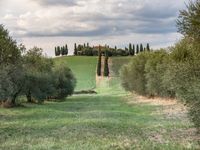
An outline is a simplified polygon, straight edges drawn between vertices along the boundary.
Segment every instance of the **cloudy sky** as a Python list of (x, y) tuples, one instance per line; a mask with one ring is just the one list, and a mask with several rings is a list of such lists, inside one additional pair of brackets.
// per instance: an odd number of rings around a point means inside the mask
[(180, 39), (181, 35), (177, 33), (176, 25), (175, 22), (180, 9), (184, 9), (185, 5), (183, 0), (0, 0), (0, 24), (4, 24), (7, 29), (9, 29), (11, 35), (16, 39), (18, 43), (24, 43), (27, 48), (35, 46), (43, 48), (46, 54), (50, 56), (54, 56), (54, 46), (68, 44), (69, 48), (73, 50), (74, 43), (81, 43), (88, 42), (92, 45), (104, 44), (108, 44), (111, 46), (117, 45), (119, 47), (124, 47), (128, 45), (128, 43), (142, 43), (146, 45), (148, 41), (153, 48), (167, 47)]

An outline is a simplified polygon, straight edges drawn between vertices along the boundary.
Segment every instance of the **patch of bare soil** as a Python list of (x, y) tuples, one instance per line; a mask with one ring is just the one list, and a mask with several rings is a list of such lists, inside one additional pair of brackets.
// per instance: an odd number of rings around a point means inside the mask
[[(129, 96), (127, 99), (127, 103), (130, 104), (146, 104), (155, 106), (159, 106), (153, 113), (152, 115), (156, 115), (161, 116), (161, 118), (172, 123), (174, 119), (175, 120), (179, 120), (184, 124), (191, 124), (190, 120), (189, 120), (187, 115), (188, 111), (186, 106), (185, 106), (177, 100), (176, 99), (162, 98), (158, 97), (150, 98), (134, 94)], [(187, 147), (189, 147), (191, 141), (200, 141), (200, 136), (196, 134), (198, 133), (194, 127), (188, 128), (178, 128), (166, 129), (161, 127), (158, 131), (151, 131), (146, 133), (149, 138), (149, 140), (154, 142), (166, 144), (167, 142), (168, 144), (168, 140), (173, 140), (177, 142), (181, 143)]]
[(162, 98), (158, 97), (150, 98), (142, 96), (137, 95), (133, 95), (134, 99), (133, 100), (129, 100), (128, 103), (131, 104), (137, 103), (146, 104), (157, 106), (160, 106), (158, 110), (154, 113), (163, 115), (167, 118), (187, 118), (187, 107), (185, 106), (177, 100), (176, 99)]

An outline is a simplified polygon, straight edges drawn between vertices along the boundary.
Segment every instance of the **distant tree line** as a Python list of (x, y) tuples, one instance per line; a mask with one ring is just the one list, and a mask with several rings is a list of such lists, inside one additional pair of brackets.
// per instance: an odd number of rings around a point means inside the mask
[(62, 65), (56, 67), (52, 59), (43, 56), (41, 48), (34, 47), (27, 51), (24, 45), (17, 46), (17, 44), (9, 35), (7, 30), (5, 30), (3, 25), (0, 25), (0, 106), (1, 104), (5, 107), (11, 107), (17, 105), (17, 99), (22, 96), (27, 98), (27, 102), (42, 103), (44, 100), (52, 98), (64, 98), (73, 93), (76, 84), (76, 80), (71, 70), (67, 67)]
[(64, 46), (56, 46), (55, 49), (55, 56), (61, 56), (68, 55), (68, 45), (67, 44)]
[[(101, 50), (101, 54), (105, 56), (106, 54), (105, 55), (106, 52), (109, 57), (116, 56), (132, 56), (136, 55), (141, 52), (146, 51), (150, 51), (150, 47), (149, 42), (144, 48), (143, 44), (138, 45), (140, 44), (135, 45), (130, 43), (129, 46), (129, 48), (125, 47), (124, 49), (119, 48), (118, 49), (116, 45), (114, 48), (109, 47), (108, 45), (102, 46), (100, 46)], [(75, 42), (74, 47), (74, 55), (77, 56), (98, 56), (99, 52), (99, 46), (89, 46), (89, 43), (81, 45), (82, 44), (77, 45)]]

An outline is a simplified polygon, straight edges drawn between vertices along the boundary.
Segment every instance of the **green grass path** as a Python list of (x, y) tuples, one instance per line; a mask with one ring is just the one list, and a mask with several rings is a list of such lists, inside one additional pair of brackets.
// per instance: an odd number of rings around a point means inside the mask
[(162, 117), (164, 116), (153, 114), (159, 106), (142, 105), (140, 104), (128, 105), (124, 99), (130, 96), (118, 86), (118, 80), (105, 81), (96, 89), (100, 93), (97, 95), (82, 95), (70, 97), (64, 102), (57, 103), (55, 102), (46, 103), (45, 105), (28, 105), (24, 108), (6, 109), (0, 109), (0, 149), (3, 150), (70, 150), (104, 150), (129, 149), (148, 150), (161, 149), (171, 150), (193, 149), (195, 146), (195, 141), (191, 141), (187, 136), (183, 137), (180, 133), (174, 133), (174, 131), (185, 130), (191, 128), (191, 124), (186, 121), (178, 119), (167, 119)]
[[(35, 105), (25, 104), (25, 107), (9, 109), (0, 109), (0, 150), (131, 150), (170, 150), (197, 149), (197, 140), (192, 140), (194, 139), (189, 131), (193, 128), (193, 125), (185, 118), (178, 117), (172, 118), (159, 114), (157, 110), (162, 110), (163, 106), (154, 106), (146, 104), (128, 104), (126, 100), (134, 100), (134, 97), (130, 95), (121, 88), (119, 78), (114, 78), (110, 80), (106, 79), (102, 79), (96, 88), (95, 80), (96, 63), (97, 61), (96, 57), (90, 57), (78, 56), (74, 57), (61, 57), (55, 59), (56, 65), (65, 64), (71, 68), (75, 75), (78, 81), (76, 90), (87, 90), (95, 87), (98, 94), (96, 95), (76, 95), (68, 98), (63, 102), (47, 102), (43, 105)], [(127, 63), (132, 58), (128, 57), (126, 58), (117, 57), (112, 59), (112, 71), (118, 76), (121, 65)]]

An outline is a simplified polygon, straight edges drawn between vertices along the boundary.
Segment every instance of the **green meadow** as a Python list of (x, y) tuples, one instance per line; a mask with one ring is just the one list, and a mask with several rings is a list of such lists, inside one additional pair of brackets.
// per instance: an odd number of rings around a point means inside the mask
[[(163, 106), (138, 103), (129, 104), (128, 101), (135, 101), (135, 96), (127, 92), (122, 89), (118, 78), (113, 78), (111, 79), (102, 79), (101, 84), (96, 87), (97, 95), (76, 95), (67, 98), (62, 102), (46, 102), (42, 105), (26, 104), (22, 107), (9, 109), (0, 109), (0, 150), (7, 150), (72, 150), (127, 150), (131, 149), (142, 150), (165, 150), (199, 149), (198, 148), (197, 140), (193, 137), (193, 134), (188, 134), (190, 130), (194, 128), (187, 117), (180, 117), (176, 115), (172, 117), (166, 117), (166, 115), (156, 112), (164, 110)], [(83, 89), (89, 89), (95, 87), (95, 68), (96, 58), (92, 57), (64, 57), (62, 58), (56, 58), (56, 63), (66, 63), (73, 71), (78, 81), (76, 90)]]
[(75, 90), (85, 90), (94, 89), (96, 86), (96, 80), (95, 82), (96, 76), (95, 77), (96, 71), (97, 57), (90, 56), (92, 57), (86, 56), (77, 56), (75, 57), (71, 56), (67, 56), (69, 57), (65, 57), (55, 58), (55, 62), (57, 66), (58, 65), (63, 64), (68, 66), (73, 72), (77, 80), (77, 85)]

